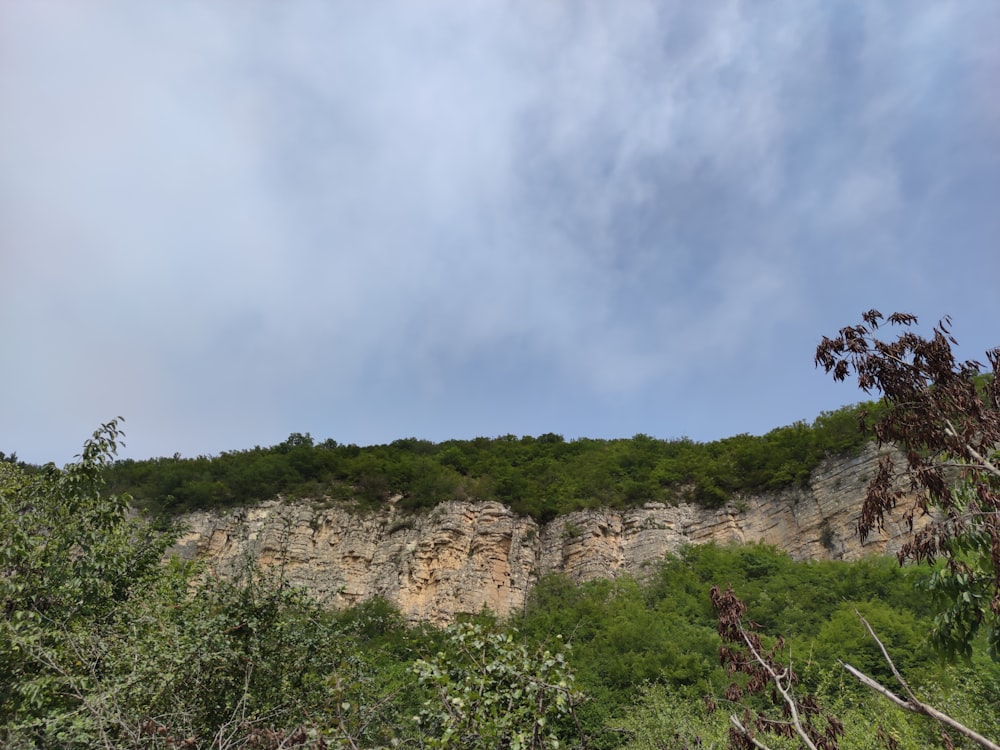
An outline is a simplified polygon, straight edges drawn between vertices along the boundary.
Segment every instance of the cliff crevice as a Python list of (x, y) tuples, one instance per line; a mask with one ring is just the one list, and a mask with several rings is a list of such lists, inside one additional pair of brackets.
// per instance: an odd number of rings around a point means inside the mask
[(503, 616), (522, 607), (533, 583), (542, 575), (561, 572), (577, 582), (626, 574), (640, 576), (660, 559), (687, 544), (763, 542), (786, 550), (796, 559), (855, 559), (865, 555), (897, 552), (909, 532), (901, 519), (903, 508), (887, 521), (884, 533), (861, 544), (854, 532), (864, 491), (877, 466), (878, 452), (872, 445), (856, 457), (828, 459), (813, 473), (809, 488), (738, 497), (720, 509), (650, 503), (640, 508), (579, 511), (541, 525), (494, 501), (452, 501), (423, 513), (402, 513), (393, 501), (377, 512), (353, 510), (344, 505), (325, 507), (321, 502), (276, 500), (226, 513), (198, 512), (183, 517), (186, 531), (170, 551), (185, 559), (204, 559), (223, 575), (232, 574), (248, 557), (269, 568), (280, 566), (290, 583), (307, 587), (319, 598), (341, 608), (378, 596), (394, 602), (408, 619), (445, 623), (461, 613), (475, 613), (487, 608)]

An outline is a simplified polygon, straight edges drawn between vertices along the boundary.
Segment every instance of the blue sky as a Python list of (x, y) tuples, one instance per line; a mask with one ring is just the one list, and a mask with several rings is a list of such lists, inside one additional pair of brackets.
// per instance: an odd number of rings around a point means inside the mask
[(0, 449), (30, 461), (68, 462), (99, 423), (123, 414), (129, 457), (208, 454), (281, 442), (291, 431), (365, 445), (411, 436), (433, 440), (554, 432), (573, 437), (687, 436), (701, 441), (768, 430), (861, 399), (860, 392), (813, 369), (815, 345), (871, 308), (915, 313), (928, 325), (950, 314), (965, 357), (1000, 345), (1000, 7), (995, 1), (938, 2), (477, 2), (469, 0), (367, 3), (318, 0), (141, 3), (9, 0), (0, 10)]

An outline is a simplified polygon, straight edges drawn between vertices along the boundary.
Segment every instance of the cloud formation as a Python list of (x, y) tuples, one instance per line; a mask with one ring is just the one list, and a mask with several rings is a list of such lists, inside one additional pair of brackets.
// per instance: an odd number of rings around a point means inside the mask
[(814, 343), (873, 306), (917, 312), (928, 322), (950, 313), (977, 353), (1000, 342), (995, 334), (1000, 143), (998, 12), (994, 3), (913, 3), (903, 15), (893, 3), (525, 3), (469, 3), (184, 2), (141, 7), (119, 0), (90, 4), (57, 1), (6, 3), (0, 10), (0, 309), (7, 330), (0, 401), (1, 448), (32, 460), (65, 460), (99, 421), (125, 414), (131, 455), (196, 454), (277, 442), (293, 430), (365, 444), (412, 435), (433, 439), (555, 431), (573, 436), (688, 435), (701, 439), (765, 430), (858, 399), (856, 392), (832, 388), (810, 369)]

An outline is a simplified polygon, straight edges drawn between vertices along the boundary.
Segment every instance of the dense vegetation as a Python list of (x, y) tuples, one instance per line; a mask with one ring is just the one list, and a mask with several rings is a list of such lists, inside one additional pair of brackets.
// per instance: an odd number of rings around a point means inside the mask
[(930, 722), (891, 711), (887, 702), (875, 701), (865, 689), (843, 677), (837, 660), (848, 661), (880, 677), (889, 677), (886, 664), (854, 613), (857, 608), (878, 630), (888, 648), (919, 690), (926, 690), (981, 729), (996, 736), (1000, 720), (995, 708), (1000, 697), (1000, 670), (984, 656), (981, 642), (968, 664), (948, 666), (926, 643), (931, 604), (925, 584), (929, 572), (899, 567), (893, 560), (873, 559), (857, 562), (796, 562), (773, 548), (757, 546), (726, 548), (710, 545), (691, 547), (669, 560), (647, 580), (596, 581), (578, 587), (561, 578), (544, 579), (532, 593), (530, 604), (517, 624), (523, 634), (539, 640), (561, 632), (571, 639), (578, 686), (591, 698), (579, 709), (595, 727), (630, 729), (632, 733), (603, 735), (594, 745), (613, 747), (620, 741), (629, 748), (695, 747), (698, 736), (706, 747), (722, 747), (727, 727), (725, 717), (708, 713), (702, 699), (712, 695), (726, 714), (725, 689), (731, 678), (719, 665), (718, 621), (707, 594), (713, 582), (729, 583), (752, 603), (750, 615), (763, 631), (783, 635), (790, 644), (802, 691), (812, 691), (837, 708), (852, 735), (842, 747), (880, 747), (873, 730), (880, 726), (901, 740), (900, 747), (937, 747), (941, 738)]
[(557, 434), (518, 438), (512, 435), (437, 443), (411, 438), (376, 446), (342, 445), (331, 439), (316, 443), (310, 435), (295, 434), (273, 447), (228, 452), (210, 457), (118, 461), (108, 472), (113, 489), (131, 494), (138, 504), (151, 511), (172, 514), (193, 510), (243, 505), (278, 496), (350, 499), (372, 506), (400, 494), (402, 507), (422, 508), (450, 499), (496, 499), (543, 522), (563, 513), (590, 507), (623, 507), (655, 500), (671, 504), (685, 500), (712, 507), (723, 505), (733, 494), (806, 485), (812, 471), (825, 455), (858, 452), (865, 442), (857, 423), (878, 408), (869, 403), (822, 414), (811, 424), (803, 422), (775, 429), (762, 436), (740, 435), (704, 444), (685, 439), (665, 441), (641, 435), (619, 440), (582, 439), (567, 441)]
[[(882, 677), (887, 669), (853, 612), (863, 611), (915, 685), (967, 724), (999, 734), (1000, 671), (977, 642), (969, 661), (955, 665), (940, 661), (926, 643), (931, 608), (926, 569), (901, 568), (889, 560), (801, 563), (770, 547), (693, 547), (668, 560), (643, 583), (626, 578), (579, 585), (555, 576), (539, 582), (525, 611), (505, 622), (484, 614), (443, 630), (406, 624), (389, 604), (375, 599), (349, 611), (335, 612), (249, 562), (237, 580), (218, 580), (193, 565), (158, 562), (168, 538), (132, 516), (122, 499), (107, 493), (102, 479), (118, 432), (113, 422), (89, 442), (79, 464), (37, 472), (0, 461), (0, 743), (12, 747), (245, 747), (604, 748), (721, 747), (726, 731), (724, 711), (709, 715), (702, 696), (722, 697), (728, 677), (719, 665), (717, 622), (706, 592), (713, 582), (731, 582), (750, 602), (760, 627), (789, 637), (803, 683), (839, 710), (853, 747), (944, 747), (936, 729), (928, 720), (893, 710), (843, 678), (835, 660), (846, 659)], [(877, 743), (879, 733), (898, 745)]]
[[(496, 497), (540, 518), (584, 505), (692, 498), (713, 505), (732, 493), (802, 484), (822, 455), (857, 450), (862, 406), (824, 415), (816, 422), (705, 445), (637, 436), (630, 441), (565, 441), (557, 435), (433, 444), (412, 440), (366, 449), (294, 435), (278, 446), (208, 459), (114, 462), (121, 431), (117, 420), (101, 426), (73, 465), (33, 467), (0, 453), (0, 745), (19, 748), (445, 748), (741, 749), (982, 747), (997, 750), (1000, 726), (1000, 385), (974, 362), (956, 363), (945, 321), (928, 340), (909, 332), (888, 343), (874, 336), (882, 324), (912, 326), (914, 316), (871, 312), (817, 349), (817, 362), (839, 380), (855, 371), (863, 391), (882, 395), (872, 427), (877, 438), (901, 447), (907, 464), (901, 470), (884, 454), (861, 509), (860, 533), (878, 528), (885, 512), (916, 490), (916, 510), (938, 514), (902, 547), (900, 562), (795, 562), (772, 547), (690, 547), (639, 581), (626, 578), (577, 585), (556, 576), (538, 582), (524, 611), (504, 622), (485, 612), (444, 629), (408, 625), (390, 605), (377, 599), (338, 613), (247, 559), (242, 574), (224, 581), (198, 565), (162, 560), (176, 530), (168, 523), (150, 524), (133, 512), (130, 498), (108, 490), (134, 486), (148, 509), (164, 513), (301, 492), (376, 504), (394, 493), (412, 508), (455, 496)], [(994, 372), (1000, 365), (1000, 348), (987, 353)], [(904, 698), (883, 687), (895, 678)]]

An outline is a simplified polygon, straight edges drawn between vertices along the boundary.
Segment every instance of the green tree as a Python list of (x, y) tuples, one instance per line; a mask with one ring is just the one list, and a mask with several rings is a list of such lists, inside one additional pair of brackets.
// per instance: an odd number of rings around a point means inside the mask
[(559, 641), (548, 649), (533, 650), (512, 631), (505, 632), (482, 623), (466, 622), (449, 627), (446, 632), (448, 650), (415, 662), (414, 671), (420, 683), (432, 691), (434, 697), (428, 699), (416, 720), (420, 726), (422, 746), (430, 748), (458, 748), (473, 750), (561, 748), (574, 733), (580, 739), (573, 712), (581, 697), (574, 687), (574, 677), (567, 661), (568, 646)]
[(75, 646), (89, 634), (100, 634), (113, 620), (117, 609), (141, 594), (160, 573), (160, 561), (170, 539), (130, 516), (127, 497), (104, 493), (103, 472), (116, 453), (122, 434), (117, 419), (105, 424), (86, 442), (78, 460), (61, 470), (50, 464), (41, 471), (29, 473), (9, 462), (0, 462), (0, 705), (0, 741), (13, 734), (49, 745), (67, 744), (74, 732), (85, 732), (91, 719), (79, 710), (89, 688), (88, 670)]
[(239, 578), (224, 581), (191, 564), (161, 562), (173, 535), (161, 533), (134, 515), (125, 496), (105, 493), (104, 474), (123, 436), (116, 419), (98, 429), (77, 460), (61, 471), (52, 465), (31, 473), (6, 461), (0, 463), (0, 745), (7, 747), (113, 748), (246, 747), (356, 747), (388, 744), (391, 715), (374, 670), (351, 644), (356, 633), (350, 624), (342, 625), (304, 592), (248, 564)]
[[(949, 319), (942, 320), (927, 339), (909, 330), (918, 320), (911, 314), (895, 313), (886, 318), (874, 309), (862, 315), (862, 324), (843, 328), (835, 338), (823, 337), (814, 361), (839, 382), (856, 373), (859, 388), (882, 397), (881, 407), (871, 426), (879, 445), (890, 444), (903, 453), (906, 465), (898, 466), (891, 452), (885, 453), (863, 501), (858, 528), (861, 538), (883, 528), (885, 516), (901, 502), (910, 503), (905, 515), (912, 530), (916, 515), (933, 516), (901, 549), (898, 559), (929, 563), (943, 557), (944, 566), (931, 577), (931, 588), (943, 602), (930, 636), (946, 653), (971, 655), (974, 638), (984, 630), (993, 656), (1000, 652), (1000, 434), (1000, 385), (994, 375), (1000, 363), (1000, 348), (986, 352), (994, 373), (983, 376), (980, 362), (955, 360)], [(724, 663), (747, 676), (746, 691), (736, 682), (726, 691), (729, 698), (744, 701), (767, 686), (788, 720), (784, 721), (746, 707), (742, 721), (733, 714), (730, 742), (733, 748), (767, 747), (754, 736), (759, 732), (798, 737), (803, 747), (835, 749), (844, 731), (840, 721), (820, 711), (814, 698), (794, 695), (795, 672), (774, 660), (783, 643), (765, 650), (753, 625), (744, 622), (745, 605), (731, 593), (714, 587), (711, 595), (719, 613), (719, 631), (726, 643), (720, 653)], [(899, 708), (934, 719), (973, 743), (992, 750), (1000, 750), (998, 744), (917, 696), (868, 619), (854, 611), (882, 658), (881, 669), (899, 685), (900, 695), (871, 676), (877, 662), (868, 661), (865, 672), (845, 662), (845, 671)], [(870, 613), (882, 618), (881, 626), (913, 647), (918, 640), (914, 623), (902, 623), (881, 607)], [(841, 623), (832, 618), (827, 639), (838, 638), (841, 648), (850, 629), (840, 611)], [(893, 341), (880, 340), (877, 332), (886, 323), (907, 329)], [(812, 718), (823, 717), (818, 728)], [(862, 414), (861, 427), (870, 425)]]

